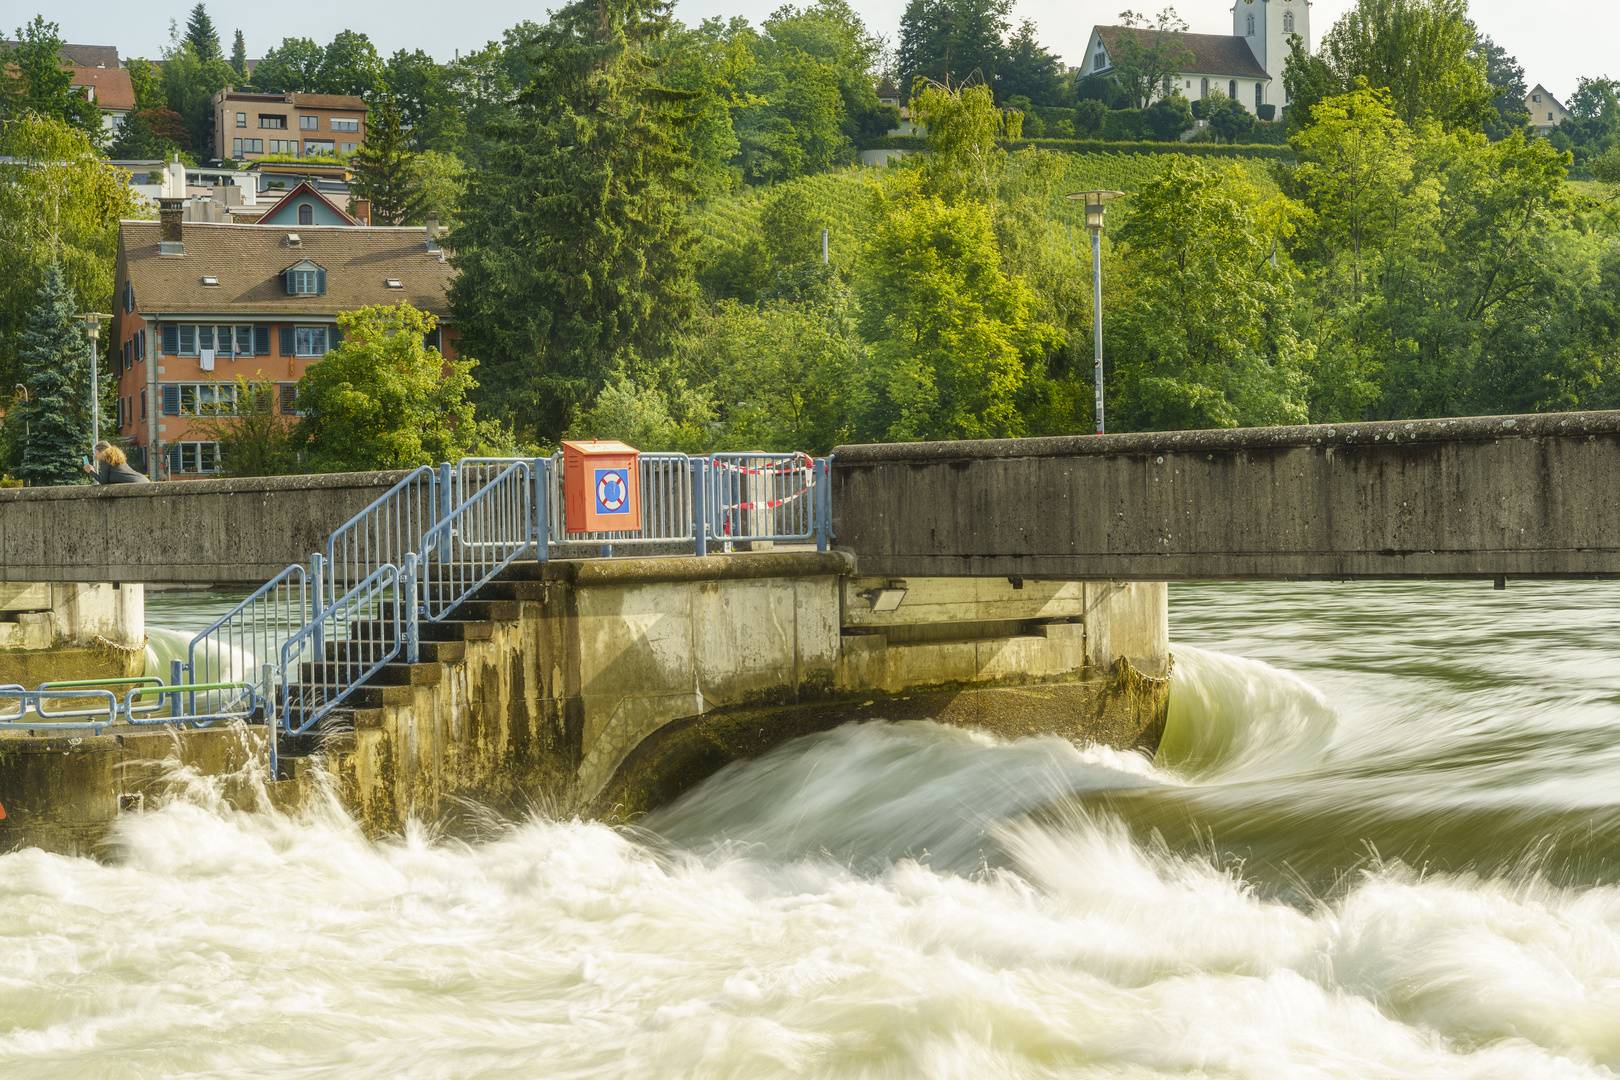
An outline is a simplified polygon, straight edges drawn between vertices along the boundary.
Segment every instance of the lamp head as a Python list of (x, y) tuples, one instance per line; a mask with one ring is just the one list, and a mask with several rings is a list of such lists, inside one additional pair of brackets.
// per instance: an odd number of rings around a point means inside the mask
[(1110, 200), (1123, 196), (1123, 192), (1108, 190), (1091, 190), (1067, 194), (1066, 199), (1084, 200), (1086, 225), (1092, 231), (1099, 232), (1103, 229), (1106, 210), (1106, 203)]

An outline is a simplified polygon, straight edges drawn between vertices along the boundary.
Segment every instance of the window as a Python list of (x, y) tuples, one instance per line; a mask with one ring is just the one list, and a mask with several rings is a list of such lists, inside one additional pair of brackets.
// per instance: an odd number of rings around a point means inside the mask
[(284, 130), (288, 127), (286, 115), (260, 114), (258, 118), (259, 122), (258, 126), (262, 129), (280, 129)]
[(316, 116), (299, 116), (299, 126), (300, 130), (319, 130), (319, 118)]
[(358, 132), (360, 129), (360, 120), (351, 118), (333, 118), (330, 122), (330, 130), (334, 131), (349, 132)]
[(240, 159), (246, 153), (259, 154), (264, 153), (264, 139), (255, 139), (239, 138), (233, 140), (233, 157)]
[(304, 147), (304, 152), (306, 156), (322, 154), (330, 155), (336, 153), (336, 143), (330, 140), (305, 140)]
[(1251, 14), (1246, 17), (1246, 36), (1255, 36), (1255, 17)]
[(321, 295), (324, 291), (323, 272), (316, 268), (305, 268), (301, 267), (287, 271), (287, 290), (290, 295)]
[(1552, 121), (1554, 118), (1553, 114), (1550, 110), (1547, 115), (1548, 121)]
[[(269, 326), (235, 325), (166, 324), (163, 329), (164, 353), (171, 355), (197, 355), (199, 349), (213, 349), (225, 355), (263, 355), (269, 353)], [(144, 346), (144, 330), (136, 334), (136, 357), (141, 359)]]
[(272, 154), (282, 154), (295, 157), (299, 156), (299, 144), (297, 140), (268, 140), (268, 152)]
[(360, 144), (349, 142), (342, 143), (342, 152), (347, 155), (351, 155), (357, 152)]
[(1533, 96), (1533, 101), (1539, 104), (1542, 100), (1541, 95), (1538, 94)]
[(280, 399), (280, 412), (285, 415), (297, 416), (302, 415), (296, 407), (298, 385), (294, 383), (285, 383), (279, 385)]
[(1294, 33), (1295, 29), (1294, 15), (1292, 11), (1288, 11), (1284, 13), (1283, 22), (1283, 31), (1290, 34)]
[(294, 327), (295, 355), (301, 357), (322, 357), (328, 350), (328, 329), (325, 325), (313, 327)]
[(1207, 77), (1201, 79), (1200, 92), (1200, 97), (1201, 99), (1208, 96), (1209, 90), (1209, 80)]
[(162, 385), (163, 405), (163, 414), (167, 416), (236, 416), (236, 387), (231, 383), (174, 383)]
[(1236, 80), (1231, 80), (1229, 83), (1229, 88), (1227, 96), (1235, 101), (1238, 96), (1237, 84)]
[(313, 207), (309, 204), (305, 203), (298, 206), (298, 224), (301, 226), (313, 224)]
[(247, 125), (247, 114), (244, 112), (237, 112), (236, 115), (235, 126), (239, 128), (245, 128)]
[(1255, 88), (1255, 104), (1257, 112), (1263, 102), (1263, 84), (1256, 81)]
[(170, 473), (212, 474), (217, 471), (219, 458), (219, 444), (215, 442), (180, 442), (168, 444), (168, 463)]
[(1095, 56), (1093, 66), (1095, 70), (1100, 70), (1107, 66), (1107, 57), (1105, 51), (1098, 51)]
[(423, 342), (425, 348), (439, 349), (442, 351), (442, 327), (435, 327), (433, 330), (424, 335)]

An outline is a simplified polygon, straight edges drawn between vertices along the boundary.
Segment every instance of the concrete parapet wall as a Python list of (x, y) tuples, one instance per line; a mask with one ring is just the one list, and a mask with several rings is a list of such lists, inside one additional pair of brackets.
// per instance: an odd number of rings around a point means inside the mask
[(859, 573), (884, 577), (969, 576), (1118, 581), (1399, 578), (1620, 577), (1620, 411), (1320, 426), (840, 447), (835, 451), (831, 490), (837, 545), (856, 554)]
[(194, 481), (161, 484), (0, 489), (0, 582), (263, 583), (290, 564), (307, 562), (311, 552), (323, 550), (330, 534), (395, 484), (405, 473), (381, 472)]

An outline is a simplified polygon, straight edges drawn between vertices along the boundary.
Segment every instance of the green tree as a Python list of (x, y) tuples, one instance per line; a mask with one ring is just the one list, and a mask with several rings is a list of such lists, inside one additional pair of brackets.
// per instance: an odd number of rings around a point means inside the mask
[(456, 118), (463, 128), (455, 150), (471, 168), (481, 168), (503, 144), (501, 134), (517, 121), (515, 98), (521, 89), (531, 83), (535, 73), (528, 59), (528, 50), (541, 29), (533, 23), (526, 21), (504, 32), (500, 41), (489, 41), (483, 49), (464, 54), (455, 62), (446, 67), (446, 82)]
[(1310, 125), (1312, 108), (1320, 102), (1343, 92), (1344, 88), (1339, 79), (1322, 58), (1307, 51), (1304, 41), (1298, 34), (1289, 36), (1289, 55), (1285, 61), (1283, 80), (1287, 104), (1283, 109), (1290, 133)]
[(693, 236), (683, 219), (692, 192), (688, 160), (675, 141), (693, 94), (666, 89), (656, 82), (650, 48), (668, 29), (667, 9), (652, 0), (575, 0), (537, 31), (528, 59), (537, 74), (518, 100), (518, 121), (497, 131), (500, 148), (482, 169), (473, 173), (459, 223), (448, 239), (459, 274), (450, 291), (458, 327), (471, 350), (487, 358), (486, 392), (525, 433), (551, 437), (566, 429), (581, 408), (639, 352), (660, 354), (692, 304)]
[(282, 475), (300, 470), (294, 435), (294, 420), (276, 409), (276, 383), (268, 379), (239, 375), (229, 384), (232, 406), (203, 414), (195, 424), (204, 438), (219, 443), (219, 473), (229, 477), (257, 477)]
[(467, 169), (460, 159), (452, 154), (429, 150), (417, 155), (413, 163), (413, 170), (421, 195), (418, 211), (408, 215), (402, 223), (407, 225), (422, 224), (428, 211), (437, 212), (441, 224), (448, 227), (454, 224), (467, 186)]
[(0, 46), (0, 118), (26, 110), (64, 122), (78, 129), (94, 142), (99, 142), (103, 132), (100, 114), (94, 103), (72, 89), (72, 70), (59, 58), (62, 44), (57, 23), (46, 23), (40, 15), (16, 32), (16, 43), (8, 48)]
[(221, 60), (223, 55), (217, 32), (207, 12), (204, 4), (198, 2), (192, 10), (186, 26), (184, 39), (200, 61), (206, 63)]
[(137, 110), (148, 110), (168, 107), (159, 74), (150, 61), (142, 58), (134, 58), (127, 61), (125, 66), (129, 73)]
[(238, 29), (235, 32), (230, 64), (235, 75), (239, 86), (246, 86), (249, 78), (245, 41), (242, 31)]
[(304, 467), (316, 472), (330, 472), (412, 468), (473, 454), (498, 453), (510, 447), (495, 423), (477, 420), (468, 395), (476, 385), (471, 374), (478, 362), (467, 358), (448, 360), (435, 348), (424, 346), (424, 338), (437, 324), (435, 317), (403, 303), (395, 306), (377, 305), (337, 315), (343, 341), (319, 362), (307, 369), (297, 388), (301, 415), (293, 435), (294, 445), (305, 454)]
[(1033, 105), (1048, 107), (1066, 107), (1074, 101), (1073, 84), (1059, 58), (1036, 41), (1036, 27), (1032, 20), (1024, 19), (1007, 44), (1006, 53), (999, 69), (1000, 78), (996, 90), (998, 99), (1005, 100), (1015, 96), (1025, 96)]
[(1528, 90), (1523, 67), (1501, 47), (1495, 44), (1489, 36), (1476, 35), (1475, 53), (1485, 62), (1487, 81), (1493, 91), (1492, 105), (1496, 113), (1495, 117), (1486, 117), (1485, 131), (1494, 140), (1499, 140), (1528, 126), (1530, 118), (1525, 106)]
[(181, 38), (177, 34), (165, 50), (161, 76), (163, 91), (168, 107), (184, 119), (189, 136), (190, 149), (198, 155), (213, 156), (216, 118), (212, 102), (213, 95), (233, 82), (234, 73), (227, 62), (218, 56), (217, 40), (212, 59), (200, 56), (189, 38)]
[(1145, 109), (1171, 78), (1187, 68), (1193, 59), (1193, 53), (1185, 44), (1182, 37), (1189, 27), (1172, 8), (1166, 8), (1150, 20), (1146, 15), (1130, 10), (1120, 13), (1120, 25), (1126, 29), (1119, 34), (1113, 62), (1115, 79), (1127, 92), (1131, 107)]
[(1480, 130), (1495, 111), (1491, 105), (1495, 92), (1486, 77), (1488, 63), (1477, 52), (1474, 25), (1468, 20), (1468, 0), (1360, 0), (1342, 17), (1322, 40), (1320, 54), (1343, 91), (1354, 90), (1362, 79), (1370, 88), (1388, 88), (1394, 113), (1408, 124), (1429, 115), (1449, 129)]
[(325, 52), (316, 42), (307, 38), (284, 38), (279, 45), (270, 49), (255, 67), (252, 76), (252, 86), (257, 92), (272, 93), (317, 92), (321, 67), (325, 58)]
[(952, 202), (964, 199), (987, 203), (993, 202), (1008, 158), (1000, 143), (1000, 137), (1017, 138), (1018, 130), (1008, 130), (1007, 123), (1018, 124), (1018, 115), (1004, 113), (995, 106), (990, 88), (981, 84), (950, 90), (939, 84), (920, 85), (913, 98), (913, 113), (927, 125), (929, 156), (924, 166), (927, 190)]
[(1267, 254), (1278, 239), (1257, 207), (1259, 196), (1237, 170), (1220, 174), (1195, 159), (1176, 159), (1133, 197), (1130, 217), (1118, 234), (1119, 291), (1125, 298), (1106, 323), (1114, 377), (1109, 382), (1118, 430), (1163, 430), (1298, 423), (1307, 417), (1301, 347), (1291, 321), (1294, 297), (1288, 270), (1273, 267)]
[(1006, 51), (1005, 37), (1009, 27), (1010, 0), (909, 0), (902, 16), (896, 58), (902, 92), (909, 93), (919, 78), (956, 88), (970, 83), (995, 84)]
[(113, 311), (113, 271), (119, 219), (142, 216), (125, 174), (104, 163), (82, 131), (35, 113), (0, 121), (0, 220), (6, 223), (0, 245), (0, 383), (9, 386), (21, 378), (17, 365), (20, 336), (51, 266), (56, 266), (73, 294), (90, 310)]
[(1026, 281), (1004, 274), (988, 207), (966, 198), (953, 205), (922, 191), (913, 174), (903, 172), (884, 195), (862, 261), (860, 296), (862, 335), (871, 352), (866, 374), (870, 404), (861, 424), (863, 435), (887, 440), (1015, 437), (1025, 431), (1017, 397), (1030, 375), (1030, 367), (1056, 339), (1056, 330), (1034, 318), (1035, 298)]
[(409, 53), (401, 49), (388, 60), (385, 78), (393, 104), (399, 115), (400, 124), (413, 150), (419, 153), (435, 150), (443, 154), (454, 154), (465, 132), (465, 124), (458, 115), (451, 97), (446, 69), (420, 49)]
[(323, 52), (316, 78), (317, 92), (338, 95), (358, 95), (370, 102), (387, 91), (386, 66), (365, 34), (344, 30), (335, 35)]
[(1177, 92), (1156, 100), (1145, 112), (1144, 117), (1156, 140), (1167, 142), (1176, 141), (1181, 134), (1195, 126), (1190, 104)]
[(15, 474), (33, 486), (56, 486), (88, 483), (80, 461), (92, 444), (88, 414), (91, 354), (82, 322), (78, 321), (75, 297), (59, 266), (53, 262), (47, 269), (34, 306), (19, 340), (23, 379), (30, 393), (20, 412), (31, 432)]
[(1247, 142), (1252, 139), (1256, 128), (1256, 119), (1241, 103), (1230, 98), (1217, 89), (1213, 89), (1203, 100), (1203, 118), (1208, 121), (1210, 131), (1217, 137), (1229, 143)]
[(426, 198), (416, 167), (416, 157), (409, 150), (401, 133), (398, 116), (389, 100), (384, 97), (373, 107), (368, 118), (366, 139), (355, 155), (352, 190), (355, 197), (371, 201), (371, 223), (378, 225), (402, 225), (417, 217), (423, 210)]

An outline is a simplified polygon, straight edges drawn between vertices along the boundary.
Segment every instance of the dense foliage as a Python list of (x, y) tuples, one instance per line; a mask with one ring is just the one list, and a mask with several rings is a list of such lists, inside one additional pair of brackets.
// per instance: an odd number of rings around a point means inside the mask
[(16, 416), (28, 432), (15, 473), (34, 486), (55, 486), (88, 483), (88, 478), (81, 468), (81, 458), (89, 453), (92, 442), (90, 426), (90, 367), (92, 358), (83, 323), (77, 317), (77, 300), (60, 267), (52, 263), (47, 270), (19, 342), (22, 374), (28, 393)]

